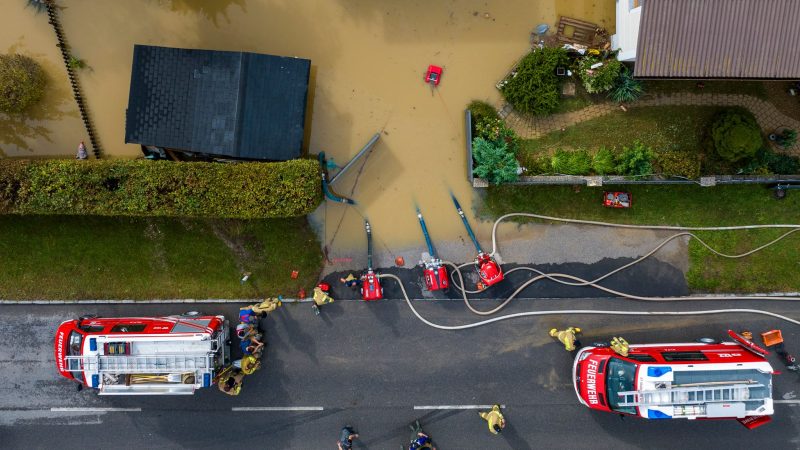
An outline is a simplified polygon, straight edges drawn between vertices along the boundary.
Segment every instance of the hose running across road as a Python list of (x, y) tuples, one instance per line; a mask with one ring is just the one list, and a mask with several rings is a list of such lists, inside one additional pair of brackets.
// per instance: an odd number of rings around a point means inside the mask
[[(568, 286), (589, 286), (627, 299), (658, 302), (721, 300), (717, 296), (654, 297), (633, 295), (602, 286), (597, 283), (648, 258), (672, 240), (684, 236), (696, 239), (706, 248), (716, 255), (727, 258), (742, 258), (764, 249), (800, 230), (800, 225), (782, 224), (754, 225), (715, 227), (698, 227), (631, 225), (561, 218), (528, 213), (511, 213), (502, 216), (495, 221), (492, 231), (492, 255), (498, 255), (498, 250), (496, 234), (499, 223), (510, 217), (521, 216), (547, 220), (590, 225), (634, 229), (663, 230), (675, 230), (681, 232), (667, 238), (648, 253), (633, 261), (592, 280), (588, 280), (568, 274), (560, 273), (546, 273), (530, 267), (517, 267), (506, 272), (507, 275), (516, 271), (532, 271), (539, 275), (522, 284), (505, 300), (499, 306), (487, 311), (481, 311), (474, 308), (467, 297), (468, 293), (480, 292), (465, 289), (461, 268), (472, 263), (459, 265), (449, 262), (444, 262), (455, 269), (450, 273), (457, 276), (458, 282), (453, 281), (453, 285), (460, 290), (466, 306), (476, 315), (487, 316), (497, 313), (528, 286), (543, 279), (548, 279)], [(741, 313), (765, 315), (799, 325), (800, 321), (772, 312), (753, 309), (726, 309), (691, 311), (624, 311), (602, 310), (561, 310), (525, 312), (501, 316), (469, 324), (450, 326), (437, 324), (429, 321), (420, 315), (411, 302), (400, 279), (392, 274), (381, 274), (380, 278), (391, 278), (397, 281), (408, 305), (417, 318), (427, 325), (444, 330), (459, 330), (477, 327), (504, 320), (524, 317), (573, 314), (586, 315), (670, 316), (691, 316)], [(789, 229), (784, 234), (765, 244), (743, 253), (730, 255), (716, 250), (690, 231), (718, 231), (768, 229)], [(782, 296), (729, 296), (724, 300), (739, 300), (800, 301), (800, 297)]]

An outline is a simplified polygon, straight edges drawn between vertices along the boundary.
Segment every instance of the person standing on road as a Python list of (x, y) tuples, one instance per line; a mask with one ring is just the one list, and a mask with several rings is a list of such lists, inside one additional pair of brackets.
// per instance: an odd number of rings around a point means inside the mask
[(337, 443), (339, 450), (351, 450), (354, 440), (359, 438), (359, 434), (350, 426), (346, 426), (341, 429), (340, 437)]
[(500, 406), (496, 403), (489, 412), (480, 412), (478, 413), (481, 418), (487, 421), (490, 433), (497, 435), (505, 428), (506, 423), (503, 415), (500, 411)]

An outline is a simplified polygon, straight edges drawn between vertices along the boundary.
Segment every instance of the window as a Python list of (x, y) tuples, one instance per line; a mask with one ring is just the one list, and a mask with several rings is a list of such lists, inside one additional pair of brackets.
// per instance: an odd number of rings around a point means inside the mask
[(615, 358), (611, 358), (608, 364), (608, 372), (606, 381), (608, 402), (612, 410), (619, 412), (631, 414), (636, 414), (635, 407), (620, 407), (619, 403), (622, 398), (617, 393), (634, 390), (634, 383), (636, 368), (635, 364)]
[(656, 362), (656, 359), (652, 356), (648, 354), (640, 354), (629, 353), (628, 358), (636, 361), (643, 362)]
[(692, 351), (686, 351), (682, 352), (662, 352), (662, 355), (665, 361), (705, 361), (708, 359), (702, 352)]
[(146, 328), (146, 324), (118, 324), (113, 327), (110, 331), (112, 333), (121, 333), (142, 332)]

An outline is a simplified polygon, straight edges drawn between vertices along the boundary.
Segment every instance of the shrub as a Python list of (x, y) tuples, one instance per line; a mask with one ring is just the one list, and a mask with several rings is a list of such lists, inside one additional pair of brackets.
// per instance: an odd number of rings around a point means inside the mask
[(592, 162), (592, 168), (595, 173), (599, 175), (605, 175), (613, 173), (615, 169), (614, 156), (612, 152), (605, 147), (601, 147), (599, 151), (594, 154)]
[(788, 175), (800, 173), (800, 159), (794, 156), (776, 153), (768, 148), (763, 147), (757, 151), (755, 155), (739, 172), (749, 174), (771, 174)]
[(503, 142), (497, 143), (478, 137), (473, 140), (473, 156), (476, 166), (473, 171), (476, 176), (486, 179), (491, 183), (498, 184), (508, 182), (516, 181), (519, 176), (517, 170), (519, 166), (513, 153), (509, 152), (507, 145)]
[(731, 162), (735, 162), (747, 158), (752, 157), (763, 144), (760, 128), (751, 114), (734, 110), (722, 112), (714, 121), (711, 127), (711, 137), (717, 154), (725, 160)]
[(311, 160), (296, 160), (277, 163), (244, 163), (228, 164), (191, 162), (100, 160), (81, 161), (69, 160), (24, 161), (0, 161), (0, 173), (5, 181), (9, 177), (15, 180), (12, 184), (0, 181), (0, 206), (4, 202), (10, 206), (1, 209), (4, 213), (139, 216), (168, 216), (242, 218), (271, 218), (300, 216), (312, 212), (321, 201), (321, 186), (318, 174), (318, 162)]
[(493, 106), (486, 102), (478, 100), (473, 100), (468, 106), (472, 116), (472, 121), (473, 125), (485, 120), (494, 119), (499, 119), (499, 115)]
[(9, 55), (0, 55), (0, 111), (7, 113), (19, 113), (24, 111), (42, 97), (46, 81), (45, 74), (37, 62), (26, 56), (15, 54)]
[(680, 176), (692, 179), (696, 179), (700, 177), (701, 173), (701, 164), (700, 155), (696, 152), (670, 150), (661, 152), (656, 155), (656, 160), (661, 169), (661, 173), (665, 175), (673, 175)]
[(618, 159), (617, 169), (617, 173), (624, 175), (645, 176), (653, 173), (652, 165), (653, 151), (639, 141), (637, 141), (629, 147), (623, 147), (623, 150)]
[(479, 137), (496, 144), (505, 143), (509, 151), (516, 154), (520, 144), (520, 139), (512, 129), (508, 128), (503, 120), (498, 118), (484, 120), (476, 124), (474, 137)]
[[(578, 62), (578, 73), (587, 92), (592, 93), (599, 93), (609, 91), (613, 86), (620, 74), (622, 64), (614, 58), (603, 60), (596, 56), (585, 56)], [(591, 66), (597, 63), (602, 63), (603, 65), (597, 68), (591, 70)]]
[(566, 151), (558, 149), (555, 153), (551, 160), (552, 169), (555, 173), (571, 175), (586, 175), (591, 171), (592, 159), (586, 150)]
[(608, 95), (611, 100), (618, 103), (627, 102), (632, 102), (638, 99), (644, 92), (642, 84), (639, 80), (634, 79), (627, 67), (623, 67), (612, 88)]
[(523, 163), (528, 174), (537, 175), (547, 174), (552, 172), (551, 159), (548, 155), (532, 155), (528, 154)]
[(515, 70), (514, 75), (507, 79), (501, 89), (504, 98), (517, 110), (521, 112), (542, 115), (550, 113), (558, 106), (560, 94), (559, 90), (560, 81), (555, 72), (557, 66), (567, 65), (569, 61), (566, 51), (560, 48), (549, 48), (545, 47), (533, 51), (522, 59)]

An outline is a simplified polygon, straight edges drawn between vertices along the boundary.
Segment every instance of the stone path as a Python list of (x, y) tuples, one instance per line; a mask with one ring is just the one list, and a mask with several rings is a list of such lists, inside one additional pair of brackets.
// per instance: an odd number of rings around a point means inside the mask
[[(787, 116), (777, 109), (770, 103), (762, 99), (750, 95), (728, 94), (712, 94), (677, 93), (670, 95), (652, 96), (624, 106), (630, 110), (638, 107), (679, 105), (704, 106), (741, 106), (752, 112), (765, 134), (772, 133), (776, 128), (787, 127), (800, 131), (800, 121)], [(520, 114), (513, 110), (510, 105), (505, 105), (500, 109), (500, 114), (505, 120), (508, 126), (514, 130), (521, 138), (532, 139), (538, 138), (548, 133), (564, 128), (620, 110), (620, 105), (612, 102), (595, 104), (580, 110), (540, 117)], [(789, 149), (795, 152), (800, 151), (800, 142)]]

